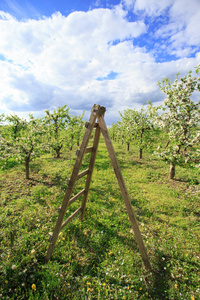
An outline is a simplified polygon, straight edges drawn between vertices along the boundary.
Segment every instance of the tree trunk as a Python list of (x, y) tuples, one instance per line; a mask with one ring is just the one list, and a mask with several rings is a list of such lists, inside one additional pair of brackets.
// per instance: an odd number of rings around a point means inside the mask
[(56, 158), (60, 158), (60, 149), (56, 149), (56, 154), (57, 154)]
[(54, 148), (55, 152), (56, 150), (57, 157), (55, 158), (60, 158), (61, 150), (63, 145), (59, 146), (57, 147), (59, 148)]
[(130, 145), (130, 143), (127, 143), (127, 151), (129, 151)]
[(170, 163), (170, 168), (169, 179), (174, 179), (175, 173), (175, 163), (173, 162)]
[(165, 148), (167, 148), (170, 142), (170, 140), (168, 140), (165, 146)]
[(29, 179), (29, 165), (30, 159), (27, 157), (25, 161), (26, 171), (26, 179)]
[(138, 154), (139, 159), (142, 159), (142, 148), (139, 148), (139, 156)]

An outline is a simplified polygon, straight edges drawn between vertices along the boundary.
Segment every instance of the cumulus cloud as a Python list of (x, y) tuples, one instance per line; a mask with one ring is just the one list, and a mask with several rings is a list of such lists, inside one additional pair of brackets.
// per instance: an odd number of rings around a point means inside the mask
[(158, 28), (155, 29), (154, 36), (162, 40), (163, 38), (167, 46), (167, 52), (175, 55), (178, 57), (182, 57), (187, 56), (199, 50), (200, 40), (200, 33), (199, 29), (200, 23), (200, 7), (199, 0), (165, 0), (161, 1), (151, 0), (152, 1), (144, 0), (125, 0), (124, 3), (130, 7), (131, 2), (134, 13), (138, 14), (142, 12), (144, 17), (149, 17), (154, 22), (159, 21), (162, 16), (163, 22), (159, 24)]
[[(46, 109), (53, 109), (66, 104), (75, 112), (86, 110), (86, 118), (94, 103), (106, 106), (107, 111), (106, 115), (109, 123), (118, 120), (118, 112), (128, 108), (139, 107), (148, 99), (156, 103), (160, 103), (164, 97), (157, 87), (157, 83), (162, 77), (175, 75), (179, 70), (184, 75), (189, 70), (200, 63), (200, 57), (198, 53), (193, 57), (187, 57), (194, 47), (198, 48), (199, 33), (193, 29), (199, 21), (196, 5), (197, 0), (193, 0), (195, 11), (191, 20), (192, 9), (185, 10), (181, 9), (179, 0), (150, 1), (144, 0), (136, 1), (126, 0), (111, 9), (105, 8), (94, 9), (86, 12), (76, 11), (66, 16), (58, 12), (49, 17), (43, 17), (39, 19), (28, 19), (19, 21), (9, 14), (2, 11), (0, 13), (0, 78), (0, 97), (1, 109), (10, 112), (40, 112)], [(153, 33), (155, 40), (158, 44), (153, 51), (148, 51), (145, 45), (140, 46), (135, 43), (141, 37), (149, 39), (153, 37), (149, 26), (146, 22), (146, 16), (156, 20), (166, 11), (169, 18), (169, 23), (156, 29)], [(180, 57), (175, 61), (159, 63), (156, 59), (155, 50), (162, 47), (157, 41), (161, 37), (167, 41), (163, 46), (164, 51), (172, 51)], [(133, 19), (129, 19), (130, 11), (134, 12)], [(115, 74), (112, 79), (110, 74)], [(186, 42), (185, 33), (188, 37)]]

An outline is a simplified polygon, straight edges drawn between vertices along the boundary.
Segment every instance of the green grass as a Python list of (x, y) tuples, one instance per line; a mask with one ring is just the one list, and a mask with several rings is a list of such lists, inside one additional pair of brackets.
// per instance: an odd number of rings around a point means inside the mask
[[(200, 299), (200, 273), (199, 224), (200, 208), (199, 204), (200, 194), (199, 181), (200, 175), (198, 169), (189, 169), (185, 167), (177, 167), (176, 177), (174, 181), (168, 181), (168, 165), (154, 157), (149, 153), (145, 152), (142, 160), (137, 159), (137, 149), (132, 147), (128, 154), (125, 150), (125, 146), (113, 143), (139, 225), (152, 267), (152, 272), (148, 272), (144, 267), (122, 198), (103, 140), (101, 140), (98, 151), (89, 195), (83, 222), (77, 219), (66, 226), (59, 236), (53, 255), (48, 264), (44, 260), (49, 243), (49, 232), (53, 232), (58, 213), (57, 209), (62, 203), (67, 185), (67, 179), (71, 174), (76, 157), (74, 151), (63, 153), (61, 159), (56, 159), (47, 154), (37, 159), (31, 163), (30, 180), (26, 180), (23, 167), (10, 162), (5, 170), (0, 171), (0, 187), (1, 191), (0, 222), (1, 229), (0, 240), (0, 299), (132, 299)], [(74, 194), (84, 187), (84, 177), (75, 186)], [(67, 216), (78, 207), (79, 199), (67, 210)], [(88, 153), (81, 169), (87, 168), (89, 157)]]

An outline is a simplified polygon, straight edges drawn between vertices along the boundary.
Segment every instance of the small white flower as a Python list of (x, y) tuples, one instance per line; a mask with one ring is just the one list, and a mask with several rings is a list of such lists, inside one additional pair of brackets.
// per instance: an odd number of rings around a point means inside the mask
[(12, 265), (11, 269), (12, 267), (12, 270), (16, 269), (16, 265)]

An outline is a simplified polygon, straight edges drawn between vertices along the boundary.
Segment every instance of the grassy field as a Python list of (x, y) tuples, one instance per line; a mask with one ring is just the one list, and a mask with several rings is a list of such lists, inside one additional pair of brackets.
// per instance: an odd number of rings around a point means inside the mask
[[(168, 165), (146, 152), (142, 160), (137, 159), (137, 149), (132, 146), (128, 154), (124, 146), (113, 143), (139, 225), (152, 267), (152, 272), (148, 272), (144, 267), (131, 227), (115, 176), (103, 140), (101, 140), (98, 151), (90, 191), (83, 222), (78, 219), (68, 224), (60, 234), (51, 260), (47, 264), (44, 260), (49, 243), (49, 233), (53, 231), (58, 214), (57, 209), (62, 203), (67, 184), (67, 179), (71, 174), (76, 157), (74, 151), (62, 153), (62, 159), (56, 159), (49, 155), (44, 155), (31, 163), (30, 180), (25, 180), (24, 167), (10, 161), (6, 170), (0, 170), (0, 187), (1, 191), (0, 222), (1, 229), (0, 240), (0, 299), (130, 299), (186, 299), (191, 300), (200, 299), (200, 252), (199, 245), (200, 189), (199, 185), (200, 173), (195, 169), (188, 169), (184, 167), (177, 167), (176, 178), (172, 181), (168, 181)], [(84, 177), (76, 185), (74, 194), (84, 187)], [(67, 210), (67, 216), (78, 207), (78, 200)], [(88, 165), (89, 155), (84, 158), (83, 169)]]

